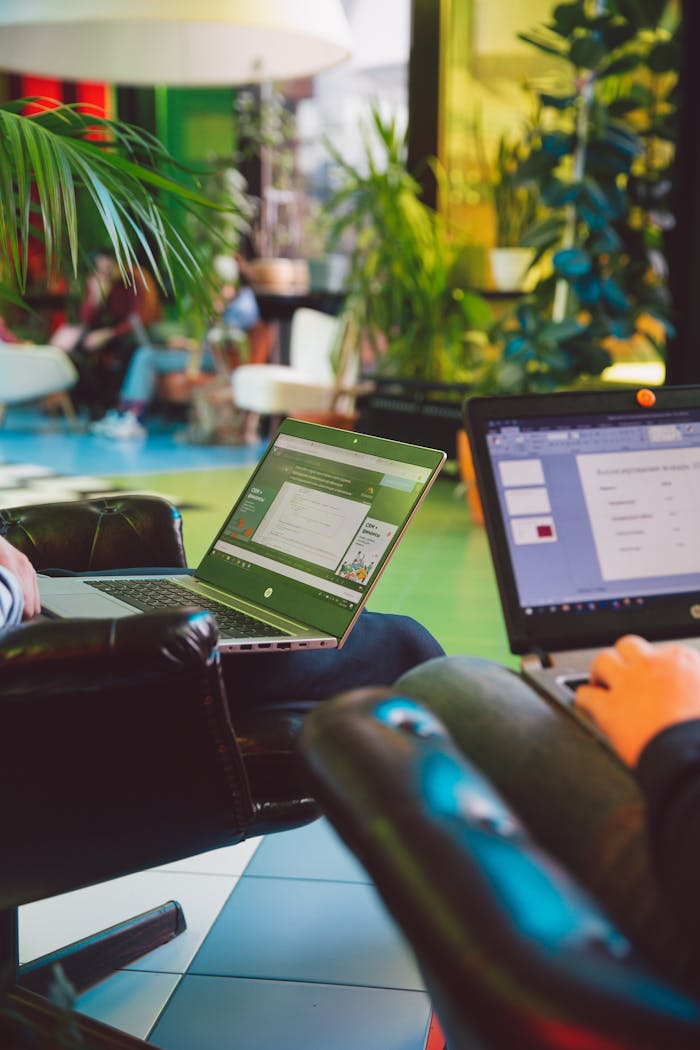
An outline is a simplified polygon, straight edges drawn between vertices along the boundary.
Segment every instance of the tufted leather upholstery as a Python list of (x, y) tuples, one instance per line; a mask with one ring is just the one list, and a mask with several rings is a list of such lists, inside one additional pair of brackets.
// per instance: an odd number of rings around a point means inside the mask
[[(26, 876), (15, 885), (6, 870), (1, 876), (0, 901), (26, 900), (76, 886), (75, 854), (62, 876), (52, 858), (67, 855), (59, 846), (69, 820), (71, 837), (80, 840), (79, 826), (85, 834), (85, 855), (80, 864), (80, 884), (302, 823), (317, 817), (317, 806), (302, 788), (294, 751), (301, 722), (294, 715), (247, 714), (240, 740), (234, 731), (235, 697), (226, 697), (215, 650), (216, 626), (207, 615), (191, 612), (150, 614), (115, 620), (33, 621), (0, 633), (0, 783), (7, 799), (22, 782), (22, 821), (7, 810), (3, 819), (26, 828), (37, 826), (34, 817), (47, 812), (61, 799), (60, 816), (52, 815), (42, 836), (31, 834), (13, 854)], [(0, 533), (26, 553), (36, 568), (96, 569), (185, 564), (181, 516), (171, 504), (158, 496), (129, 496), (0, 510)], [(91, 823), (104, 832), (104, 849), (87, 851)], [(27, 897), (28, 881), (41, 880)], [(144, 818), (142, 835), (132, 817)], [(31, 749), (16, 745), (31, 738)]]
[(157, 496), (126, 496), (31, 506), (0, 510), (0, 534), (28, 556), (38, 571), (54, 568), (83, 571), (152, 566), (184, 567), (186, 563), (180, 513), (171, 503)]
[[(0, 869), (0, 992), (10, 973), (5, 930), (12, 929), (17, 905), (240, 841), (245, 838), (298, 826), (317, 817), (319, 810), (297, 774), (295, 751), (300, 724), (296, 717), (249, 713), (240, 739), (234, 729), (236, 696), (226, 696), (216, 644), (217, 628), (211, 615), (192, 608), (109, 620), (37, 620), (0, 631), (0, 837), (3, 859)], [(180, 514), (168, 501), (157, 497), (127, 496), (0, 511), (0, 532), (28, 555), (37, 568), (101, 569), (185, 563)], [(30, 1002), (32, 1017), (46, 1009)]]

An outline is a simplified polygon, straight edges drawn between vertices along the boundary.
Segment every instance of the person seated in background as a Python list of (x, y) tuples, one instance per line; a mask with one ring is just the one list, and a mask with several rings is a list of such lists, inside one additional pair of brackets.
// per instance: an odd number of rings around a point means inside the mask
[(161, 317), (161, 306), (155, 283), (146, 269), (136, 274), (133, 286), (124, 283), (112, 249), (98, 249), (93, 256), (93, 272), (87, 277), (77, 324), (64, 324), (52, 334), (49, 342), (69, 353), (78, 370), (79, 380), (72, 394), (77, 407), (86, 406), (92, 419), (98, 419), (112, 405), (133, 352), (148, 326)]
[(695, 996), (700, 995), (700, 675), (700, 652), (682, 644), (652, 644), (629, 634), (598, 654), (590, 668), (590, 682), (577, 690), (574, 707), (580, 718), (541, 697), (516, 673), (484, 657), (452, 656), (428, 662), (403, 675), (392, 687), (403, 695), (424, 704), (446, 727), (457, 747), (489, 780), (543, 849), (560, 862), (605, 909), (614, 923), (646, 962)]
[(203, 373), (213, 375), (217, 372), (216, 347), (228, 343), (244, 343), (247, 332), (261, 319), (257, 302), (251, 286), (241, 280), (236, 260), (230, 257), (219, 257), (215, 262), (217, 274), (222, 281), (220, 292), (216, 303), (217, 318), (201, 344), (181, 335), (172, 336), (162, 345), (145, 344), (138, 347), (132, 357), (119, 393), (117, 407), (90, 428), (92, 433), (105, 437), (121, 440), (144, 439), (147, 433), (143, 420), (156, 391), (157, 377), (178, 372), (186, 372), (193, 377)]

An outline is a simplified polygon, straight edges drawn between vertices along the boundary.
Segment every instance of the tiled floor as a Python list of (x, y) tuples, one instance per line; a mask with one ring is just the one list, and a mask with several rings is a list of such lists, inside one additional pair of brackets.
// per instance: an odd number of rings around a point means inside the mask
[[(381, 906), (365, 874), (324, 820), (302, 829), (272, 836), (22, 908), (20, 929), (22, 958), (27, 960), (168, 899), (180, 900), (189, 926), (184, 934), (83, 995), (78, 1008), (169, 1050), (424, 1050), (430, 1007), (415, 963)], [(164, 493), (182, 505), (188, 561), (195, 565), (263, 449), (207, 448), (177, 445), (169, 428), (156, 428), (145, 443), (125, 445), (70, 433), (27, 412), (14, 411), (0, 434), (0, 463), (34, 463), (65, 473), (98, 475), (120, 486)], [(510, 662), (484, 532), (470, 524), (464, 501), (453, 480), (441, 477), (435, 485), (372, 596), (371, 608), (409, 613), (423, 621), (449, 652), (473, 652)]]

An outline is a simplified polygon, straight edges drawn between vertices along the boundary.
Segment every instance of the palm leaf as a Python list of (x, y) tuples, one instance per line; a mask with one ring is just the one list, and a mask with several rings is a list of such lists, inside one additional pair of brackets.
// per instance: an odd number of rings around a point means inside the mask
[(48, 273), (66, 265), (75, 276), (78, 270), (81, 233), (79, 226), (79, 200), (87, 200), (100, 221), (113, 248), (124, 280), (131, 284), (140, 268), (140, 258), (145, 258), (161, 286), (189, 296), (204, 311), (210, 307), (211, 277), (203, 272), (194, 252), (189, 248), (184, 224), (187, 213), (228, 210), (207, 200), (196, 188), (195, 173), (185, 171), (153, 136), (123, 122), (101, 119), (69, 105), (46, 109), (30, 116), (22, 114), (27, 99), (0, 106), (0, 281), (17, 286), (20, 295), (26, 290), (28, 246), (39, 230), (44, 246)]

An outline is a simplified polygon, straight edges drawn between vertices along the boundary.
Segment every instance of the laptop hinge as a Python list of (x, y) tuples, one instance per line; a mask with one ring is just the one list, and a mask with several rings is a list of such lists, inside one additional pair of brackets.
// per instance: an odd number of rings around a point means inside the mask
[(540, 668), (550, 668), (553, 666), (553, 662), (549, 653), (539, 648), (533, 648), (529, 654), (523, 660), (523, 666), (527, 662), (533, 663), (532, 662), (537, 661)]

